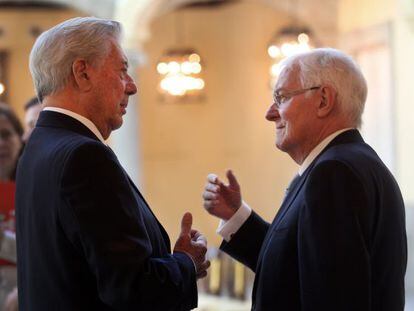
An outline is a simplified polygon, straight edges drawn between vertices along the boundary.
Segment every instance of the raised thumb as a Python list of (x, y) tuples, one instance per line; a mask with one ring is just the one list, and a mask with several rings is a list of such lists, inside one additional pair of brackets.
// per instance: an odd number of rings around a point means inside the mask
[(236, 178), (232, 170), (227, 170), (226, 175), (228, 179), (230, 188), (234, 190), (239, 191), (240, 189), (240, 187)]
[(188, 212), (186, 212), (183, 216), (181, 223), (181, 235), (190, 235), (191, 231), (192, 223), (192, 214)]

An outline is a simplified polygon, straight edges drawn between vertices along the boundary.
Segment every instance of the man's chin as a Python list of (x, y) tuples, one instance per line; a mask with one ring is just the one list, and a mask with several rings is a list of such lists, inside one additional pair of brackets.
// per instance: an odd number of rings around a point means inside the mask
[(120, 128), (123, 124), (123, 123), (122, 119), (121, 122), (118, 122), (113, 129), (116, 130)]
[(284, 143), (284, 141), (282, 140), (276, 139), (275, 144), (276, 148), (283, 152), (285, 152)]
[(123, 119), (121, 115), (116, 121), (114, 124), (113, 128), (112, 126), (113, 130), (119, 129), (123, 124)]

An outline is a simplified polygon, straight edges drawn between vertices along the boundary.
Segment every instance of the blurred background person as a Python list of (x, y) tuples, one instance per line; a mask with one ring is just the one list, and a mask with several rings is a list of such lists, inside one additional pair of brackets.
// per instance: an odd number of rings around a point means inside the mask
[(3, 306), (5, 310), (17, 310), (17, 297), (9, 297), (9, 305), (16, 305), (15, 309), (4, 306), (6, 298), (14, 289), (16, 285), (16, 255), (14, 219), (14, 198), (15, 186), (14, 182), (17, 162), (23, 145), (22, 138), (23, 132), (23, 128), (19, 120), (13, 110), (6, 104), (0, 103), (0, 307)]
[(16, 165), (22, 146), (22, 142), (23, 128), (19, 120), (13, 110), (6, 104), (0, 103), (0, 182), (13, 182), (15, 178)]
[(42, 109), (42, 107), (41, 103), (38, 99), (37, 97), (32, 97), (25, 105), (24, 109), (25, 113), (24, 120), (24, 128), (23, 141), (26, 142), (29, 138), (35, 126), (40, 113)]

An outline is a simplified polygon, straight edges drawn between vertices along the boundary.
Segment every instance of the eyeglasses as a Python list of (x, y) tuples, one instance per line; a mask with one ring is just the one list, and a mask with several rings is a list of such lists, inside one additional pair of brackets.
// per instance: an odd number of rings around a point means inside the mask
[(288, 92), (284, 94), (280, 94), (276, 92), (274, 95), (273, 102), (277, 109), (278, 108), (287, 101), (291, 98), (298, 95), (302, 94), (310, 90), (315, 90), (320, 88), (322, 86), (315, 86), (313, 87), (307, 88), (294, 91)]

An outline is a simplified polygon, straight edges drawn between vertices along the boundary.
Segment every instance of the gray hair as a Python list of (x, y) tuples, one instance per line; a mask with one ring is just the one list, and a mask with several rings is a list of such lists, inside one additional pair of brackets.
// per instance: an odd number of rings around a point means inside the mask
[(292, 56), (286, 59), (282, 65), (285, 68), (291, 68), (295, 66), (299, 69), (299, 78), (303, 88), (305, 88), (327, 84), (331, 86), (336, 90), (341, 111), (345, 114), (353, 126), (359, 128), (362, 123), (362, 115), (367, 95), (367, 83), (359, 67), (351, 57), (338, 50), (330, 48), (321, 48)]
[(35, 88), (39, 100), (42, 101), (45, 96), (52, 94), (60, 90), (68, 83), (72, 70), (72, 64), (78, 58), (83, 58), (92, 64), (96, 64), (105, 56), (109, 54), (111, 45), (109, 40), (113, 38), (118, 41), (121, 33), (121, 26), (119, 22), (91, 17), (78, 17), (65, 21), (42, 33), (37, 39), (31, 51), (29, 65)]

